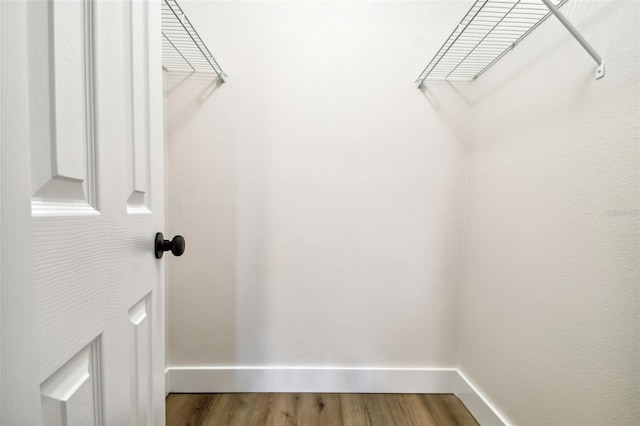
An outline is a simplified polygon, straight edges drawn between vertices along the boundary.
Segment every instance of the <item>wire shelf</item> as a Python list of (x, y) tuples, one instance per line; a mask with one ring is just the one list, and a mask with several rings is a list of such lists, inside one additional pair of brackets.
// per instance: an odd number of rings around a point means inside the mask
[[(549, 8), (539, 0), (476, 0), (465, 16), (416, 80), (418, 87), (427, 79), (472, 81), (476, 79), (508, 52), (552, 14)], [(556, 8), (563, 5), (568, 0), (550, 0)]]
[(203, 41), (179, 5), (176, 0), (162, 0), (162, 42), (163, 68), (167, 70), (190, 71), (214, 71), (223, 82), (228, 78)]

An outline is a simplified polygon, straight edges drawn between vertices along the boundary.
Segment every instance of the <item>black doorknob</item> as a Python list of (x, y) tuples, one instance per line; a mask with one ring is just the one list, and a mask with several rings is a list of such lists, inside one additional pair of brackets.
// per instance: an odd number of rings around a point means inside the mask
[(173, 240), (165, 240), (163, 234), (160, 232), (156, 234), (155, 243), (155, 256), (159, 259), (163, 257), (163, 253), (170, 250), (175, 256), (180, 256), (184, 253), (185, 247), (185, 239), (180, 235), (174, 236)]

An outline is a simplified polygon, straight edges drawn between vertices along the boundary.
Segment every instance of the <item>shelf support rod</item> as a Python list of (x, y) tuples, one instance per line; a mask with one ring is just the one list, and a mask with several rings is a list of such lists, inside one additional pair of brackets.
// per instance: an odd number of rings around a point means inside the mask
[(580, 44), (585, 49), (598, 65), (596, 73), (596, 79), (604, 78), (605, 70), (605, 62), (595, 50), (565, 16), (560, 12), (556, 6), (552, 4), (550, 0), (541, 0), (550, 11), (562, 24)]
[(162, 33), (162, 34), (165, 38), (171, 45), (182, 58), (189, 66), (192, 70), (193, 71), (195, 71), (195, 69), (182, 53), (166, 35), (163, 30)]

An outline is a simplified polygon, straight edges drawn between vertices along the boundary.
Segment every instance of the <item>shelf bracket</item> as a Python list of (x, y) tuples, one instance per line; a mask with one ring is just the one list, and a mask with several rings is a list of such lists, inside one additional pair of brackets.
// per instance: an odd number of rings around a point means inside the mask
[(596, 80), (605, 76), (605, 63), (602, 58), (571, 23), (558, 9), (550, 0), (541, 0), (550, 11), (572, 35), (588, 53), (595, 61), (598, 65), (596, 72)]

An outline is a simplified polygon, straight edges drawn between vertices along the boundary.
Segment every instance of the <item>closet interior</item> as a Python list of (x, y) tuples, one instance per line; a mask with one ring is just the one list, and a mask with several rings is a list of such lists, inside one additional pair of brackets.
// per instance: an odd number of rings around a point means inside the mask
[[(185, 256), (167, 263), (167, 392), (288, 392), (455, 393), (481, 424), (630, 424), (640, 422), (637, 395), (640, 378), (637, 303), (639, 299), (638, 143), (640, 136), (640, 4), (634, 1), (496, 0), (401, 2), (210, 2), (162, 0), (162, 20), (167, 168), (167, 221), (170, 232), (185, 235), (188, 246)], [(422, 68), (412, 87), (411, 75)], [(215, 46), (216, 61), (207, 45)]]

